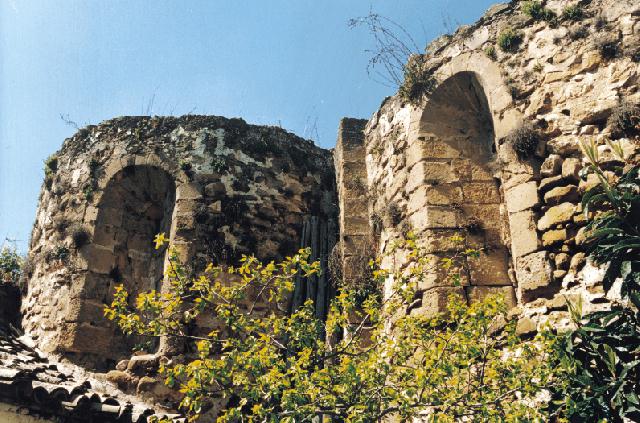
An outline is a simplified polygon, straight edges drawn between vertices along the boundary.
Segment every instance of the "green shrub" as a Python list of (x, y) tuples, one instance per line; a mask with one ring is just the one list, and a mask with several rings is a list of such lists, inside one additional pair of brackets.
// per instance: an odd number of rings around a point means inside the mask
[(87, 183), (83, 188), (83, 195), (85, 199), (85, 200), (90, 202), (93, 201), (95, 193), (95, 188), (93, 184), (94, 183)]
[(578, 4), (568, 6), (563, 10), (562, 15), (562, 19), (564, 20), (579, 21), (584, 17), (583, 8)]
[[(591, 258), (595, 264), (606, 266), (603, 282), (605, 290), (609, 290), (616, 279), (622, 278), (622, 294), (627, 295), (631, 292), (640, 290), (640, 221), (638, 217), (640, 212), (640, 191), (639, 166), (634, 166), (614, 183), (610, 183), (599, 166), (592, 163), (598, 163), (598, 154), (596, 144), (582, 144), (585, 152), (591, 165), (583, 171), (583, 176), (591, 171), (600, 179), (600, 184), (586, 192), (582, 199), (582, 207), (586, 217), (595, 212), (597, 216), (591, 220), (586, 227), (587, 243)], [(623, 152), (617, 143), (611, 147), (619, 160), (623, 160)]]
[(550, 21), (554, 20), (556, 16), (554, 12), (544, 7), (540, 1), (524, 1), (522, 4), (522, 9), (523, 13), (532, 18), (538, 20)]
[(505, 140), (508, 145), (510, 145), (520, 159), (525, 159), (533, 155), (537, 147), (540, 140), (540, 135), (533, 127), (531, 124), (526, 124), (508, 134)]
[(513, 52), (517, 51), (523, 39), (522, 33), (519, 32), (511, 28), (506, 28), (499, 36), (497, 41), (498, 45), (502, 51), (509, 52)]
[(58, 167), (58, 156), (55, 154), (51, 154), (45, 161), (45, 174), (50, 173), (54, 173), (57, 171)]
[(63, 245), (59, 245), (48, 251), (46, 259), (49, 261), (58, 261), (65, 262), (69, 257), (69, 249)]
[(45, 185), (47, 189), (51, 189), (53, 182), (55, 174), (58, 168), (58, 157), (56, 154), (52, 154), (46, 159), (44, 163)]
[(14, 285), (18, 284), (22, 271), (24, 260), (17, 252), (16, 248), (11, 248), (7, 246), (3, 246), (0, 250), (0, 283), (9, 283)]
[[(615, 306), (611, 310), (593, 313), (586, 316), (580, 316), (576, 310), (572, 308), (572, 314), (577, 315), (574, 319), (577, 329), (567, 334), (558, 345), (561, 368), (566, 369), (566, 386), (554, 395), (564, 409), (562, 413), (566, 415), (571, 422), (603, 422), (640, 421), (640, 361), (637, 355), (640, 350), (640, 312), (627, 307)], [(635, 306), (640, 307), (640, 299)]]
[(404, 79), (402, 84), (399, 89), (399, 94), (401, 98), (412, 104), (417, 104), (426, 96), (432, 92), (435, 87), (435, 80), (432, 74), (425, 68), (425, 57), (422, 55), (412, 55), (408, 61), (404, 68)]
[(497, 58), (497, 54), (494, 46), (489, 46), (484, 49), (484, 51), (485, 55), (491, 59), (494, 60)]
[(607, 125), (610, 129), (612, 138), (616, 139), (619, 138), (638, 135), (640, 132), (640, 104), (636, 104), (628, 102), (624, 102), (612, 110), (612, 112), (607, 121)]
[[(304, 277), (317, 277), (321, 264), (309, 262), (310, 250), (303, 250), (279, 263), (262, 263), (252, 256), (243, 258), (240, 266), (233, 268), (208, 266), (206, 272), (196, 279), (191, 278), (172, 247), (169, 251), (167, 281), (171, 289), (161, 294), (154, 291), (140, 294), (133, 302), (122, 285), (117, 286), (111, 305), (105, 308), (105, 316), (116, 323), (126, 334), (178, 336), (187, 340), (197, 353), (182, 362), (169, 363), (160, 370), (168, 386), (180, 386), (185, 394), (180, 406), (191, 417), (196, 417), (212, 400), (221, 397), (236, 397), (219, 415), (217, 422), (247, 421), (292, 423), (315, 421), (317, 417), (329, 416), (336, 421), (358, 423), (388, 421), (416, 421), (428, 408), (434, 421), (504, 422), (549, 421), (546, 408), (530, 400), (553, 382), (552, 340), (542, 335), (528, 343), (516, 335), (516, 319), (509, 318), (504, 297), (489, 296), (470, 304), (460, 296), (451, 296), (445, 312), (433, 315), (407, 313), (420, 297), (417, 287), (439, 268), (445, 272), (463, 272), (463, 268), (448, 265), (457, 261), (452, 257), (439, 263), (413, 240), (396, 243), (397, 252), (407, 252), (408, 265), (385, 271), (374, 265), (374, 279), (390, 281), (383, 308), (377, 298), (368, 298), (358, 306), (353, 290), (341, 289), (329, 305), (326, 319), (318, 318), (316, 304), (310, 299), (289, 312), (247, 312), (258, 301), (280, 304), (305, 285)], [(220, 316), (219, 329), (196, 338), (184, 331), (184, 327), (200, 316)], [(473, 257), (472, 251), (466, 251), (456, 258), (463, 260)], [(159, 248), (166, 240), (162, 234), (155, 238)], [(227, 283), (241, 276), (243, 283)]]
[[(560, 367), (564, 373), (564, 383), (560, 389), (556, 388), (554, 406), (559, 406), (571, 422), (586, 421), (603, 422), (640, 421), (640, 300), (640, 190), (639, 167), (634, 165), (616, 181), (611, 184), (600, 167), (597, 146), (593, 143), (581, 145), (590, 165), (582, 173), (583, 178), (589, 173), (595, 173), (600, 181), (599, 185), (586, 192), (582, 200), (583, 211), (590, 220), (587, 227), (587, 238), (590, 258), (593, 262), (606, 268), (603, 283), (605, 291), (609, 291), (616, 279), (622, 279), (621, 294), (629, 303), (614, 304), (610, 310), (596, 312), (583, 317), (581, 301), (570, 307), (571, 316), (577, 328), (569, 333), (557, 344)], [(612, 150), (622, 162), (624, 155), (620, 144), (609, 144)]]

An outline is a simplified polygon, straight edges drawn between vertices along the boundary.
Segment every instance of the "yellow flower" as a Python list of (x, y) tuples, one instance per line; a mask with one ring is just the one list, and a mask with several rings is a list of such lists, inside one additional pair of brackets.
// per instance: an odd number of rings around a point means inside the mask
[(168, 241), (165, 236), (165, 234), (164, 232), (156, 235), (154, 239), (155, 245), (155, 249), (159, 249), (164, 243)]

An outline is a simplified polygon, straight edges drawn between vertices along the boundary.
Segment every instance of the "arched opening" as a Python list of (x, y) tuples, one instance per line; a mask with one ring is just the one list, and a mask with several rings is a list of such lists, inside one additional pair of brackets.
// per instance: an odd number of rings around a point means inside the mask
[(491, 112), (483, 89), (473, 72), (461, 72), (445, 80), (432, 94), (421, 118), (417, 140), (420, 146), (420, 157), (410, 170), (419, 181), (413, 194), (426, 197), (426, 221), (420, 224), (433, 236), (443, 237), (457, 232), (464, 234), (470, 247), (482, 249), (481, 258), (468, 261), (468, 282), (465, 288), (468, 298), (477, 298), (492, 292), (503, 292), (507, 297), (507, 301), (513, 302), (514, 294), (509, 275), (510, 255), (507, 247), (509, 239), (507, 218), (500, 186), (501, 178), (496, 161), (496, 146)]
[[(123, 284), (130, 294), (130, 301), (133, 302), (138, 293), (154, 289), (160, 290), (164, 273), (165, 251), (154, 249), (153, 238), (158, 233), (165, 232), (169, 236), (176, 195), (175, 180), (166, 172), (154, 166), (128, 166), (115, 174), (106, 186), (99, 203), (93, 238), (90, 246), (92, 253), (88, 261), (88, 270), (86, 288), (89, 296), (102, 303), (109, 303), (116, 285)], [(81, 320), (77, 336), (83, 337), (83, 327), (81, 323), (110, 328), (108, 335), (111, 339), (100, 341), (101, 345), (110, 344), (110, 349), (100, 351), (101, 357), (106, 355), (113, 361), (130, 355), (133, 348), (138, 347), (149, 352), (155, 352), (158, 341), (154, 339), (124, 336), (108, 322), (103, 317), (101, 321), (89, 321)], [(87, 353), (95, 353), (89, 345)]]

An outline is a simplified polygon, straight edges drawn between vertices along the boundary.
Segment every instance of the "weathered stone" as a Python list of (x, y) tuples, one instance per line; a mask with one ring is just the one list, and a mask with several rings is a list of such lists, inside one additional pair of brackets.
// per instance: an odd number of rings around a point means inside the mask
[(547, 144), (547, 148), (551, 153), (566, 157), (580, 154), (580, 149), (579, 144), (577, 138), (570, 136), (567, 137), (563, 136), (564, 137), (559, 137), (549, 140)]
[(517, 305), (517, 301), (514, 288), (511, 286), (470, 286), (465, 288), (470, 302), (479, 301), (491, 295), (499, 295), (503, 297), (508, 308), (511, 309)]
[(549, 229), (558, 224), (566, 223), (571, 221), (573, 216), (575, 212), (575, 205), (571, 203), (562, 203), (562, 204), (549, 208), (538, 222), (538, 230), (545, 231)]
[(416, 315), (433, 316), (439, 313), (443, 313), (447, 311), (447, 305), (449, 301), (449, 296), (456, 295), (464, 298), (464, 289), (461, 287), (438, 287), (425, 291), (422, 297), (422, 305), (418, 308), (413, 309), (411, 312), (412, 315)]
[(542, 295), (545, 295), (554, 288), (551, 285), (553, 281), (552, 276), (553, 269), (549, 261), (548, 252), (544, 251), (540, 251), (516, 259), (516, 274), (521, 301), (526, 302), (532, 301)]
[(580, 246), (584, 244), (587, 240), (587, 235), (588, 233), (587, 229), (583, 227), (579, 229), (574, 238), (576, 245)]
[(539, 205), (539, 199), (536, 181), (532, 181), (514, 187), (506, 192), (505, 199), (508, 211), (513, 213), (533, 208)]
[(550, 154), (544, 161), (541, 167), (540, 172), (541, 176), (548, 177), (553, 176), (561, 173), (562, 167), (562, 157), (556, 154)]
[(496, 185), (492, 180), (488, 182), (475, 182), (464, 184), (463, 187), (464, 202), (471, 204), (499, 204), (501, 201), (500, 194)]
[(125, 390), (129, 389), (132, 382), (131, 376), (127, 373), (123, 371), (117, 370), (110, 370), (106, 375), (106, 379), (111, 382), (117, 385), (121, 389)]
[(158, 367), (158, 361), (159, 357), (153, 354), (145, 354), (131, 357), (129, 361), (127, 366), (127, 370), (135, 374), (141, 375), (147, 373), (155, 372)]
[(582, 166), (579, 159), (573, 158), (566, 158), (562, 163), (562, 174), (563, 178), (569, 181), (574, 182), (579, 182), (579, 172)]
[(514, 213), (509, 215), (509, 222), (512, 240), (512, 253), (514, 257), (520, 257), (535, 251), (539, 248), (539, 243), (538, 236), (536, 231), (535, 216), (532, 211), (527, 210), (522, 212)]
[(516, 325), (516, 334), (520, 336), (525, 336), (537, 333), (537, 325), (535, 321), (528, 317), (521, 317), (518, 321)]
[(595, 187), (599, 185), (600, 185), (601, 182), (597, 175), (593, 173), (589, 173), (587, 176), (586, 180), (580, 180), (578, 187), (579, 187), (579, 191), (582, 193), (586, 192)]
[(569, 270), (573, 273), (577, 273), (582, 267), (585, 263), (586, 261), (586, 257), (585, 253), (581, 252), (574, 254), (570, 261)]
[(542, 179), (540, 182), (539, 186), (539, 190), (541, 193), (545, 193), (547, 191), (564, 183), (565, 183), (561, 175), (551, 177)]
[(554, 259), (555, 265), (557, 269), (567, 270), (568, 267), (571, 259), (569, 255), (565, 253), (557, 253)]
[(564, 228), (556, 230), (550, 230), (543, 233), (542, 238), (542, 242), (544, 247), (546, 247), (560, 243), (567, 239), (567, 230)]
[(481, 252), (478, 259), (470, 260), (468, 265), (469, 269), (470, 283), (473, 285), (492, 286), (503, 285), (512, 285), (508, 275), (508, 256), (506, 251), (502, 250), (496, 250), (489, 252)]
[(552, 205), (557, 205), (564, 202), (574, 202), (578, 201), (579, 197), (578, 190), (577, 186), (573, 185), (563, 186), (554, 188), (547, 192), (544, 196), (545, 203)]
[(554, 270), (553, 275), (553, 279), (556, 280), (561, 280), (566, 276), (567, 272), (566, 270)]
[(419, 231), (426, 229), (436, 229), (455, 228), (459, 227), (460, 220), (456, 211), (449, 208), (434, 206), (428, 206), (409, 216), (409, 220), (413, 228)]

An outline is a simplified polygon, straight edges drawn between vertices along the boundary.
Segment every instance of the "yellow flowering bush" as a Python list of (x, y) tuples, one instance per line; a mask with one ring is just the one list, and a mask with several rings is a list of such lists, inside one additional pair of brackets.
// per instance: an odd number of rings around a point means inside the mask
[[(225, 398), (227, 404), (217, 417), (217, 422), (310, 422), (318, 419), (347, 422), (378, 422), (393, 417), (405, 422), (418, 417), (432, 422), (469, 421), (544, 421), (546, 410), (542, 392), (554, 383), (553, 362), (549, 357), (554, 338), (543, 333), (533, 340), (524, 343), (516, 334), (514, 321), (508, 318), (504, 299), (493, 296), (469, 305), (463, 297), (451, 297), (446, 313), (431, 316), (406, 312), (416, 296), (416, 283), (437, 266), (444, 266), (451, 276), (448, 284), (460, 284), (459, 274), (462, 260), (478, 255), (476, 251), (463, 249), (453, 257), (435, 264), (412, 238), (395, 246), (409, 251), (406, 267), (384, 271), (373, 261), (373, 278), (394, 282), (385, 296), (375, 295), (356, 306), (352, 293), (344, 289), (332, 300), (326, 320), (317, 320), (311, 299), (297, 310), (287, 312), (286, 305), (298, 276), (307, 277), (320, 271), (319, 262), (309, 263), (310, 251), (303, 250), (279, 263), (262, 263), (254, 257), (245, 256), (237, 267), (209, 266), (203, 274), (194, 278), (188, 276), (175, 251), (170, 248), (166, 279), (171, 289), (161, 293), (153, 291), (141, 294), (130, 304), (127, 292), (120, 286), (104, 314), (128, 334), (181, 337), (194, 343), (197, 352), (183, 363), (164, 366), (161, 370), (168, 386), (178, 388), (184, 395), (181, 406), (190, 417), (195, 418), (204, 411), (213, 398)], [(215, 316), (220, 326), (206, 336), (193, 336), (187, 328), (196, 317), (205, 314)], [(159, 249), (168, 241), (160, 234), (155, 240)], [(260, 303), (273, 305), (258, 312), (255, 305)]]

